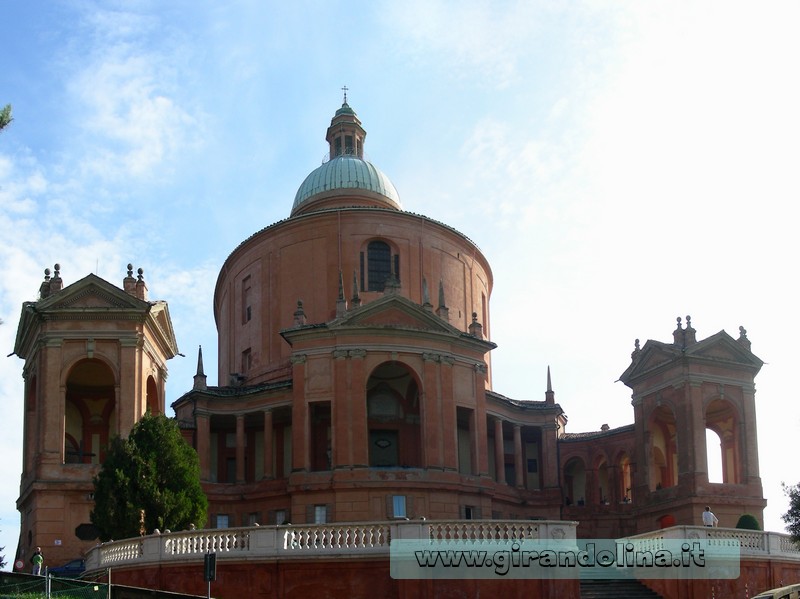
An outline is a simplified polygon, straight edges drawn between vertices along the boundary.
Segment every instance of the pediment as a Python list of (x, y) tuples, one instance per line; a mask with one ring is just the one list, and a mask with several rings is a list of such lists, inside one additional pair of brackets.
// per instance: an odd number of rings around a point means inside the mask
[(670, 362), (674, 360), (676, 356), (676, 351), (670, 351), (662, 346), (652, 346), (648, 348), (646, 344), (644, 353), (637, 365), (639, 371), (648, 371)]
[(687, 348), (686, 353), (689, 356), (703, 358), (716, 361), (721, 361), (751, 366), (761, 367), (764, 363), (748, 349), (734, 339), (723, 330), (712, 336)]
[(150, 318), (158, 332), (158, 337), (164, 345), (164, 350), (166, 355), (171, 358), (178, 353), (178, 346), (169, 312), (168, 305), (165, 301), (153, 302), (150, 312)]
[(462, 332), (432, 312), (399, 295), (387, 295), (366, 305), (351, 311), (342, 317), (329, 323), (329, 329), (377, 327), (388, 327), (421, 330), (452, 334), (461, 336)]
[(147, 309), (148, 303), (130, 295), (117, 287), (95, 275), (91, 274), (66, 287), (60, 291), (38, 302), (37, 307), (39, 311), (53, 311), (79, 309)]
[(679, 358), (691, 361), (702, 361), (717, 362), (759, 369), (764, 363), (746, 347), (734, 339), (723, 330), (716, 334), (701, 341), (691, 344), (685, 348), (681, 348), (673, 344), (668, 344), (657, 341), (648, 340), (638, 354), (634, 354), (632, 363), (620, 377), (621, 381), (627, 384), (638, 377), (669, 364)]

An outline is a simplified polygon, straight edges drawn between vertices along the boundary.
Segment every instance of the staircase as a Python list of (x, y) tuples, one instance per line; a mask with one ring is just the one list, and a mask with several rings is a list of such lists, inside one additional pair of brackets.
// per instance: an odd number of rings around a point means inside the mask
[(581, 599), (661, 599), (661, 596), (648, 588), (640, 582), (635, 580), (585, 580), (580, 582), (580, 595)]

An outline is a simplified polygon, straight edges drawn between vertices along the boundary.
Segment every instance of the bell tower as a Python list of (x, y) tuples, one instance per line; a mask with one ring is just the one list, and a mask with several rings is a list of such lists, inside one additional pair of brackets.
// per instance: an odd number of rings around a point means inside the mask
[(148, 301), (142, 268), (135, 278), (130, 264), (121, 289), (92, 274), (64, 288), (58, 263), (52, 274), (47, 268), (37, 301), (23, 303), (14, 352), (25, 361), (23, 469), (17, 506), (21, 514), (21, 529), (17, 557), (26, 563), (35, 546), (41, 546), (48, 564), (56, 565), (80, 556), (96, 542), (97, 534), (89, 520), (93, 504), (93, 479), (103, 462), (109, 442), (116, 435), (126, 436), (146, 411), (163, 412), (167, 363), (178, 351), (166, 301)]
[(343, 104), (336, 112), (326, 133), (326, 140), (330, 145), (330, 160), (342, 155), (356, 157), (364, 160), (364, 144), (366, 133), (362, 126), (360, 121), (355, 112), (347, 103), (347, 86), (342, 87), (344, 93)]
[[(637, 340), (631, 364), (619, 379), (633, 390), (632, 399), (635, 416), (636, 455), (633, 487), (637, 503), (641, 506), (639, 530), (648, 530), (674, 524), (702, 525), (701, 514), (705, 505), (710, 505), (724, 527), (734, 527), (742, 513), (752, 514), (763, 524), (764, 497), (759, 472), (754, 379), (764, 363), (752, 353), (745, 329), (740, 326), (737, 340), (723, 330), (698, 342), (690, 317), (686, 316), (686, 327), (678, 317), (672, 343), (648, 340), (641, 349)], [(709, 482), (709, 459), (718, 460), (722, 474), (722, 482)], [(720, 446), (707, 448), (706, 431), (712, 430), (720, 439)]]

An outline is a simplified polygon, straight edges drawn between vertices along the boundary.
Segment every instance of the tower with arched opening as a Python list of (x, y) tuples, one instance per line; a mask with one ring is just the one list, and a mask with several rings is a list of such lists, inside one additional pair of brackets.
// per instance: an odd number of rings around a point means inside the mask
[(14, 351), (24, 362), (25, 398), (23, 464), (18, 508), (21, 513), (21, 535), (17, 556), (25, 560), (37, 545), (46, 548), (49, 563), (56, 564), (78, 556), (94, 544), (97, 537), (89, 517), (93, 504), (93, 479), (104, 460), (109, 441), (116, 435), (125, 436), (146, 411), (163, 412), (167, 362), (178, 350), (166, 302), (149, 300), (141, 268), (136, 278), (130, 265), (121, 289), (92, 274), (64, 288), (58, 264), (53, 273), (46, 269), (37, 300), (23, 305)]
[[(700, 515), (705, 504), (713, 504), (722, 526), (734, 526), (740, 515), (750, 513), (763, 520), (764, 498), (759, 474), (754, 379), (764, 363), (751, 352), (746, 332), (741, 326), (739, 337), (735, 339), (722, 331), (698, 342), (690, 317), (686, 316), (686, 328), (679, 317), (672, 344), (649, 340), (633, 352), (631, 364), (619, 379), (631, 388), (635, 420), (635, 462), (638, 466), (633, 474), (633, 493), (641, 502), (637, 517), (642, 529), (654, 528), (653, 523), (666, 516), (672, 516), (672, 522), (701, 524)], [(709, 456), (718, 461), (722, 474), (722, 482), (709, 481)], [(716, 432), (722, 442), (719, 448), (706, 448), (706, 429)]]

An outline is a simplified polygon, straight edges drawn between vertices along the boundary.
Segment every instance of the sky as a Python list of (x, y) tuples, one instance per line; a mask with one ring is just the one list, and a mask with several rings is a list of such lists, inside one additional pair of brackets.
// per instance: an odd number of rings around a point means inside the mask
[(781, 532), (787, 504), (780, 483), (800, 483), (800, 474), (788, 452), (800, 430), (800, 411), (791, 374), (800, 362), (797, 310), (797, 203), (800, 199), (800, 37), (796, 33), (800, 4), (795, 2), (587, 1), (361, 0), (313, 2), (162, 0), (8, 0), (0, 20), (0, 106), (12, 103), (14, 122), (0, 134), (0, 475), (0, 545), (11, 562), (20, 530), (16, 508), (22, 459), (23, 361), (12, 354), (22, 301), (35, 301), (44, 270), (59, 262), (65, 286), (92, 272), (121, 287), (128, 263), (143, 268), (151, 299), (167, 300), (181, 353), (168, 363), (167, 405), (191, 388), (200, 345), (210, 384), (216, 384), (216, 331), (211, 303), (219, 267), (240, 241), (289, 214), (297, 187), (326, 155), (325, 131), (342, 100), (342, 86), (367, 131), (366, 154), (396, 185), (405, 209), (447, 223), (474, 240), (491, 263), (495, 282), (491, 300), (493, 389), (513, 399), (543, 400), (549, 365), (556, 398), (568, 415), (570, 433), (632, 423), (631, 392), (617, 378), (628, 367), (635, 339), (671, 342), (677, 316), (691, 315), (698, 338), (746, 327), (753, 352), (766, 362), (755, 382), (766, 529)]

